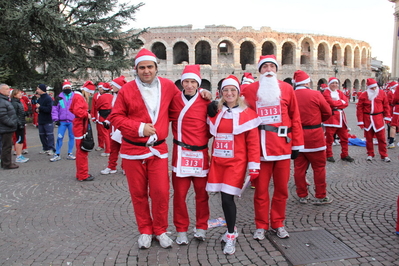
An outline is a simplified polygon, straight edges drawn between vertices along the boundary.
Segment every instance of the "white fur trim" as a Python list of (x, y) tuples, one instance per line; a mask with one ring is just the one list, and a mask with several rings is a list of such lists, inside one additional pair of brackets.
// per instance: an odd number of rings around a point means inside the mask
[(221, 88), (223, 89), (226, 86), (231, 85), (235, 86), (238, 90), (240, 93), (240, 88), (239, 83), (235, 80), (231, 78), (227, 79), (225, 79), (223, 80)]
[(262, 60), (258, 62), (258, 70), (262, 65), (262, 64), (267, 62), (274, 63), (278, 69), (278, 66), (279, 68), (277, 61), (275, 59), (271, 58), (266, 58), (262, 59)]
[(117, 83), (113, 81), (112, 82), (111, 80), (110, 85), (113, 85), (119, 89), (120, 89), (123, 87), (121, 86)]
[(366, 87), (369, 89), (370, 89), (378, 86), (376, 82), (375, 84), (372, 84)]
[(91, 90), (85, 87), (82, 87), (82, 91), (83, 90), (92, 94), (96, 91), (92, 90)]
[(308, 78), (302, 81), (300, 81), (298, 82), (294, 81), (296, 85), (307, 84), (305, 83), (310, 83), (311, 79), (310, 81), (310, 78)]
[(186, 73), (182, 75), (181, 78), (181, 82), (182, 84), (183, 80), (188, 79), (193, 79), (197, 81), (200, 87), (201, 83), (201, 78), (197, 75), (193, 73)]
[(333, 79), (332, 80), (328, 82), (328, 86), (329, 85), (334, 82), (335, 82), (339, 83), (338, 79), (335, 78)]
[(157, 63), (157, 61), (155, 57), (153, 56), (148, 55), (145, 55), (141, 56), (135, 59), (135, 66), (137, 66), (140, 62), (145, 61), (152, 61), (156, 63)]

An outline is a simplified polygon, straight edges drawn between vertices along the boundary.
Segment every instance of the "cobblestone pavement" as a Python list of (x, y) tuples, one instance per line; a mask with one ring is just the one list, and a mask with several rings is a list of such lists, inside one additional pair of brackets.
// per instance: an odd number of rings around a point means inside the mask
[[(100, 156), (100, 152), (92, 151), (89, 156), (90, 172), (97, 178), (92, 182), (77, 182), (74, 177), (76, 162), (63, 159), (57, 162), (49, 162), (49, 156), (38, 153), (41, 149), (37, 130), (30, 124), (28, 128), (29, 161), (15, 170), (0, 170), (0, 265), (213, 265), (290, 265), (290, 263), (278, 249), (267, 239), (257, 242), (251, 237), (255, 229), (253, 219), (253, 190), (248, 189), (240, 199), (236, 199), (238, 210), (237, 226), (240, 233), (235, 254), (228, 256), (223, 254), (220, 238), (226, 227), (218, 227), (208, 230), (207, 240), (201, 243), (195, 240), (190, 232), (188, 245), (184, 246), (175, 245), (170, 249), (164, 249), (154, 240), (150, 249), (141, 251), (137, 246), (138, 233), (126, 181), (121, 171), (113, 175), (101, 175), (99, 171), (105, 168), (108, 159)], [(395, 236), (396, 208), (396, 201), (399, 192), (398, 161), (399, 147), (388, 151), (393, 162), (385, 163), (377, 159), (371, 162), (366, 162), (365, 147), (350, 146), (350, 155), (356, 159), (352, 164), (339, 160), (340, 146), (334, 146), (336, 162), (327, 164), (328, 191), (335, 201), (329, 205), (319, 206), (299, 204), (292, 177), (289, 185), (290, 195), (287, 211), (286, 227), (289, 232), (297, 232), (320, 228), (325, 229), (360, 255), (358, 258), (318, 263), (312, 265), (399, 265), (399, 236)], [(223, 217), (219, 194), (212, 194), (210, 198), (211, 218)], [(351, 103), (347, 110), (352, 133), (363, 137), (355, 122), (355, 104)], [(194, 224), (194, 195), (191, 189), (187, 200), (190, 206), (191, 224)], [(169, 209), (169, 229), (174, 240), (176, 232), (172, 222), (172, 208)], [(66, 155), (66, 142), (61, 155)], [(312, 183), (311, 171), (308, 177)]]

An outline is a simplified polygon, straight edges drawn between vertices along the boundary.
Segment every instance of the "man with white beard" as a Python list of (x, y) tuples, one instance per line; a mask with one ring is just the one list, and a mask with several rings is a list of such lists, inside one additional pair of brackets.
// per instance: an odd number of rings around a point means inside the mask
[(330, 77), (328, 83), (328, 88), (322, 93), (327, 102), (330, 106), (332, 110), (332, 116), (327, 120), (323, 122), (325, 127), (326, 145), (326, 160), (330, 162), (335, 162), (333, 155), (332, 145), (334, 141), (334, 134), (338, 135), (339, 139), (340, 139), (341, 151), (340, 157), (342, 161), (354, 162), (353, 158), (349, 156), (348, 139), (348, 125), (344, 109), (348, 107), (349, 99), (345, 96), (343, 92), (339, 90), (339, 83), (337, 77)]
[(389, 104), (387, 97), (384, 91), (379, 89), (377, 83), (374, 79), (370, 78), (367, 81), (367, 90), (361, 94), (358, 100), (356, 116), (357, 114), (358, 126), (362, 129), (364, 129), (364, 134), (366, 139), (367, 161), (372, 161), (375, 155), (374, 152), (373, 137), (375, 136), (378, 141), (378, 150), (382, 161), (387, 162), (391, 162), (390, 158), (388, 157), (385, 133), (385, 123), (389, 123), (391, 119)]
[[(244, 88), (242, 94), (245, 98), (249, 107), (257, 112), (258, 116), (262, 119), (262, 123), (259, 127), (260, 142), (261, 148), (261, 158), (260, 175), (254, 182), (255, 187), (254, 202), (256, 230), (253, 237), (257, 240), (263, 240), (265, 237), (265, 231), (270, 229), (275, 232), (279, 238), (286, 238), (290, 236), (284, 227), (286, 204), (288, 197), (288, 183), (290, 175), (290, 158), (295, 159), (299, 153), (299, 149), (304, 149), (304, 144), (303, 133), (297, 101), (292, 86), (287, 83), (277, 79), (278, 64), (275, 55), (260, 56), (258, 64), (258, 69), (260, 73), (259, 81), (252, 83)], [(274, 191), (270, 205), (269, 187), (270, 181), (273, 176)]]

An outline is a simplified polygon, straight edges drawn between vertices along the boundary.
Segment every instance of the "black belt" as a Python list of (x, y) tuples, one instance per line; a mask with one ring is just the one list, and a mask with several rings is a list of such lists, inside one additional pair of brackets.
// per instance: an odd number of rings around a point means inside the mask
[(303, 129), (314, 129), (319, 128), (323, 125), (320, 124), (316, 124), (318, 125), (314, 125), (302, 126)]
[(142, 146), (147, 147), (157, 146), (163, 143), (166, 140), (162, 140), (151, 143), (138, 142), (134, 142), (129, 140), (124, 137), (123, 136), (123, 140), (130, 144), (138, 146)]
[(381, 114), (384, 112), (380, 112), (378, 113), (366, 113), (364, 114), (371, 115), (376, 115)]
[(334, 109), (331, 110), (333, 111), (344, 111), (341, 109), (334, 108)]
[(197, 151), (205, 149), (209, 146), (207, 145), (200, 146), (190, 145), (186, 144), (175, 139), (173, 139), (173, 143), (180, 146), (188, 149), (193, 151)]
[(259, 124), (258, 129), (272, 132), (276, 133), (280, 136), (278, 137), (285, 137), (288, 144), (291, 140), (292, 139), (287, 136), (287, 134), (291, 132), (291, 128), (289, 128), (286, 126), (278, 127), (267, 125), (260, 125)]

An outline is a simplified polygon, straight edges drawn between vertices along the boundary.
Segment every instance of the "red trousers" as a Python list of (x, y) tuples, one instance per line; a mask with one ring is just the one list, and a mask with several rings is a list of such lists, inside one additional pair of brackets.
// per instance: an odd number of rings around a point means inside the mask
[[(273, 229), (284, 226), (285, 215), (286, 211), (286, 204), (288, 197), (288, 183), (290, 176), (290, 159), (266, 162), (261, 162), (259, 177), (255, 179), (254, 183), (255, 187), (254, 202), (256, 228), (268, 230), (269, 228), (269, 216), (270, 218), (270, 224)], [(274, 190), (272, 198), (270, 203), (269, 187), (271, 178), (273, 178)]]
[[(127, 179), (135, 215), (140, 234), (160, 235), (167, 231), (168, 223), (169, 193), (168, 158), (162, 159), (155, 156), (142, 160), (136, 160), (122, 159), (122, 164), (123, 164)], [(150, 207), (150, 200), (152, 206)]]
[(334, 140), (334, 134), (337, 134), (340, 140), (341, 152), (341, 156), (339, 157), (343, 158), (347, 157), (349, 155), (348, 150), (348, 130), (346, 125), (345, 124), (341, 127), (343, 128), (329, 127), (325, 127), (326, 145), (327, 149), (326, 150), (326, 157), (333, 157), (332, 145)]
[(366, 139), (366, 143), (367, 155), (370, 156), (375, 157), (373, 140), (374, 135), (377, 138), (378, 142), (378, 150), (382, 160), (386, 157), (388, 157), (386, 139), (385, 132), (385, 128), (375, 133), (373, 129), (371, 129), (368, 131), (364, 130), (364, 135)]
[[(102, 131), (100, 130), (105, 129), (102, 125), (96, 122), (97, 136), (98, 143), (98, 147), (100, 147), (104, 149), (105, 147), (105, 142), (104, 137), (105, 139), (104, 132), (106, 131)], [(101, 128), (103, 129), (100, 129)]]
[(207, 230), (208, 226), (208, 221), (210, 214), (208, 201), (209, 197), (208, 193), (205, 189), (207, 182), (207, 177), (177, 177), (175, 172), (172, 172), (172, 180), (174, 192), (173, 201), (173, 219), (175, 227), (177, 232), (187, 232), (190, 222), (187, 208), (186, 199), (188, 191), (190, 187), (191, 183), (193, 183), (195, 193), (196, 211), (196, 228), (199, 229)]
[(326, 150), (321, 151), (313, 152), (300, 152), (298, 157), (294, 161), (294, 175), (297, 195), (302, 198), (307, 197), (308, 195), (308, 191), (306, 179), (306, 173), (310, 164), (313, 170), (314, 175), (315, 193), (315, 198), (321, 199), (326, 197), (326, 159)]
[(104, 148), (104, 153), (110, 153), (111, 148), (110, 147), (110, 134), (109, 129), (106, 129), (103, 125), (99, 125), (97, 128), (98, 135), (101, 135), (104, 141), (104, 147), (100, 146), (100, 143), (99, 146), (100, 147)]
[(120, 143), (115, 141), (111, 139), (110, 142), (110, 155), (108, 161), (108, 168), (110, 168), (112, 170), (116, 170), (117, 164), (117, 162), (121, 145)]
[(76, 149), (76, 158), (75, 162), (76, 166), (76, 177), (78, 180), (82, 180), (86, 179), (89, 175), (88, 170), (89, 172), (88, 165), (88, 152), (85, 151), (80, 148), (81, 146), (82, 139), (75, 139)]

